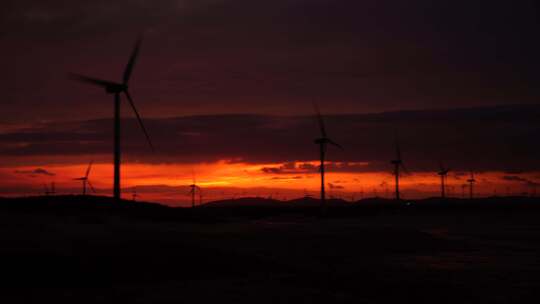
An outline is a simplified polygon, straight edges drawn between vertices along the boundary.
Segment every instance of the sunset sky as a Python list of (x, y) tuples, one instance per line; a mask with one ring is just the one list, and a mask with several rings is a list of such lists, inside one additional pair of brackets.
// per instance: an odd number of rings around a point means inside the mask
[(81, 183), (72, 179), (83, 176), (89, 161), (95, 161), (90, 179), (100, 195), (111, 195), (112, 178), (112, 130), (113, 98), (102, 90), (67, 80), (69, 71), (119, 81), (137, 35), (144, 32), (143, 46), (129, 87), (157, 150), (150, 151), (127, 103), (123, 103), (123, 185), (126, 199), (135, 188), (141, 199), (186, 206), (193, 174), (203, 190), (205, 200), (245, 196), (270, 196), (282, 199), (317, 194), (319, 181), (317, 168), (318, 148), (313, 141), (319, 134), (311, 103), (317, 102), (325, 116), (329, 136), (345, 147), (344, 151), (328, 148), (328, 195), (350, 199), (390, 193), (393, 188), (392, 167), (394, 134), (397, 130), (405, 164), (411, 173), (403, 177), (403, 193), (406, 198), (434, 196), (439, 194), (438, 161), (453, 169), (448, 178), (450, 195), (460, 196), (469, 171), (474, 170), (479, 195), (531, 193), (540, 182), (540, 103), (540, 41), (538, 37), (540, 10), (535, 1), (470, 1), (460, 4), (455, 1), (313, 0), (218, 0), (110, 1), (6, 0), (0, 12), (0, 108), (0, 196), (43, 194), (44, 183), (55, 182), (59, 193), (80, 193)]

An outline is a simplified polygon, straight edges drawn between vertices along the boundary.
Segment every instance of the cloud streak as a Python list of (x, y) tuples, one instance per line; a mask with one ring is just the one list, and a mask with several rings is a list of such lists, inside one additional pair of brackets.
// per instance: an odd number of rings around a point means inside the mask
[(517, 182), (525, 184), (529, 186), (535, 187), (540, 186), (540, 183), (534, 181), (526, 178), (514, 175), (507, 175), (502, 177), (503, 180), (508, 181)]
[[(404, 161), (411, 171), (432, 171), (437, 169), (437, 161), (441, 159), (455, 170), (467, 171), (471, 169), (476, 171), (495, 170), (510, 172), (534, 171), (540, 169), (540, 162), (536, 153), (540, 148), (539, 143), (535, 139), (540, 127), (537, 119), (540, 115), (540, 106), (524, 106), (434, 111), (395, 112), (376, 114), (327, 115), (326, 119), (329, 135), (345, 147), (345, 151), (329, 150), (328, 154), (331, 170), (347, 172), (389, 171), (388, 161), (393, 157), (393, 131), (398, 128)], [(131, 119), (124, 120), (123, 148), (128, 161), (147, 163), (182, 163), (213, 162), (221, 160), (250, 163), (286, 163), (280, 167), (265, 167), (262, 172), (278, 174), (283, 173), (298, 174), (317, 171), (318, 153), (313, 141), (318, 135), (316, 122), (312, 116), (208, 115), (147, 120), (147, 126), (158, 152), (153, 154), (147, 146), (135, 120)], [(24, 157), (39, 159), (61, 155), (74, 157), (86, 155), (110, 155), (112, 144), (112, 121), (107, 119), (65, 123), (47, 123), (18, 130), (10, 130), (0, 134), (0, 155), (13, 158)]]
[(41, 175), (48, 176), (55, 176), (56, 174), (42, 168), (37, 168), (33, 170), (17, 170), (13, 173), (27, 175), (34, 177), (33, 176)]

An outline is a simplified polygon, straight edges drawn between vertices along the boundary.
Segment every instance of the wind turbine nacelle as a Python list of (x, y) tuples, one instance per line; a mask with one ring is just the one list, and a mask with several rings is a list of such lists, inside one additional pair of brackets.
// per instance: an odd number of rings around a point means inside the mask
[(111, 94), (115, 93), (119, 93), (127, 90), (127, 85), (122, 84), (118, 84), (116, 85), (112, 85), (106, 86), (106, 92)]

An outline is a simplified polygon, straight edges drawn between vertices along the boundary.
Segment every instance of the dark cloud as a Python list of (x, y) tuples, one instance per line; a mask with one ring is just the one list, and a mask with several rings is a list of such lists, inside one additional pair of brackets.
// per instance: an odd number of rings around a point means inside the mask
[(301, 176), (295, 176), (293, 177), (273, 177), (270, 179), (275, 180), (285, 180), (296, 179), (296, 180), (304, 178)]
[(513, 181), (523, 183), (529, 186), (532, 186), (537, 187), (535, 186), (540, 186), (540, 183), (534, 181), (529, 179), (518, 176), (512, 175), (510, 176), (503, 176), (502, 179), (506, 181)]
[(260, 170), (264, 172), (265, 173), (274, 174), (279, 173), (283, 173), (283, 169), (280, 167), (265, 167)]
[(280, 166), (274, 167), (263, 167), (261, 170), (262, 172), (270, 174), (294, 174), (309, 173), (318, 172), (318, 166), (315, 166), (308, 163), (301, 163), (297, 164), (296, 162), (289, 162)]
[[(315, 173), (319, 172), (319, 168), (320, 166), (309, 163), (304, 163), (288, 162), (283, 165), (275, 167), (263, 167), (261, 170), (262, 172), (272, 174), (296, 174), (311, 173)], [(366, 163), (360, 163), (338, 162), (332, 162), (325, 164), (325, 168), (334, 172), (364, 172), (368, 171), (374, 167)]]
[(510, 4), (500, 1), (459, 1), (321, 0), (161, 0), (76, 1), (54, 0), (4, 0), (0, 13), (0, 46), (5, 51), (0, 61), (4, 71), (0, 77), (0, 89), (4, 119), (17, 121), (49, 119), (109, 117), (111, 113), (111, 100), (101, 90), (67, 82), (66, 72), (73, 71), (114, 79), (120, 76), (136, 34), (146, 28), (146, 38), (132, 83), (133, 92), (143, 114), (158, 117), (206, 113), (307, 113), (306, 104), (314, 98), (332, 103), (335, 112), (365, 112), (420, 108), (452, 108), (457, 106), (535, 103), (540, 96), (538, 72), (540, 44), (534, 37), (538, 31), (538, 8), (535, 1), (524, 0)]
[[(531, 171), (540, 170), (540, 160), (537, 155), (540, 145), (536, 139), (540, 131), (540, 106), (515, 106), (511, 107), (477, 108), (441, 111), (418, 111), (369, 114), (329, 115), (325, 117), (329, 136), (344, 146), (344, 151), (328, 147), (329, 170), (347, 172), (378, 171), (390, 171), (389, 160), (393, 159), (394, 129), (398, 131), (404, 163), (410, 171), (432, 171), (438, 168), (438, 160), (442, 160), (455, 171), (461, 172), (494, 170), (509, 171)], [(123, 122), (123, 149), (126, 161), (154, 163), (184, 163), (226, 160), (233, 162), (264, 163), (286, 163), (281, 167), (270, 167), (262, 170), (271, 173), (287, 173), (295, 175), (307, 172), (317, 172), (318, 166), (305, 161), (316, 161), (319, 157), (318, 150), (312, 140), (319, 136), (315, 118), (301, 116), (227, 115), (209, 115), (147, 120), (147, 127), (156, 147), (156, 153), (151, 152), (135, 120), (126, 118)], [(84, 155), (110, 155), (112, 151), (112, 120), (92, 120), (80, 122), (40, 124), (34, 127), (0, 133), (0, 155), (12, 157), (29, 156), (36, 158), (59, 155), (71, 156)]]
[(516, 176), (503, 176), (502, 179), (508, 181), (514, 181), (523, 182), (527, 182), (528, 180), (522, 177)]
[(460, 180), (465, 177), (468, 177), (470, 173), (464, 172), (454, 172), (453, 175), (454, 179), (459, 180)]
[(33, 176), (40, 175), (51, 176), (55, 176), (56, 174), (42, 168), (37, 168), (33, 170), (16, 170), (15, 173), (17, 174), (21, 174)]
[(327, 183), (329, 188), (332, 189), (346, 189), (343, 186), (334, 184), (335, 183)]

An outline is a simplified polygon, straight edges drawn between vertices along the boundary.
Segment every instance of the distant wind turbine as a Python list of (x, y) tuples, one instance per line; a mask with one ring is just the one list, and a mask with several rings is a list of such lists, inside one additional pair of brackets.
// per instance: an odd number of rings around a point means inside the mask
[(446, 183), (447, 175), (450, 170), (449, 168), (445, 167), (441, 161), (439, 163), (439, 172), (437, 173), (441, 178), (441, 198), (443, 198), (443, 200), (446, 196)]
[(532, 189), (531, 194), (532, 197), (536, 197), (537, 192), (537, 188), (538, 184), (535, 182), (530, 182), (529, 185)]
[(202, 190), (196, 183), (195, 176), (193, 173), (193, 184), (189, 185), (190, 189), (189, 194), (191, 195), (192, 201), (192, 208), (196, 207), (195, 206), (196, 196), (197, 192), (199, 195), (199, 205), (202, 205)]
[(473, 187), (476, 181), (474, 177), (474, 174), (472, 170), (470, 173), (470, 177), (467, 181), (469, 184), (469, 196), (471, 200), (473, 197)]
[(86, 172), (84, 176), (79, 178), (75, 178), (74, 180), (81, 181), (82, 183), (82, 195), (86, 195), (87, 191), (87, 186), (89, 186), (92, 191), (92, 192), (96, 193), (95, 189), (94, 188), (90, 182), (89, 177), (93, 163), (93, 161), (91, 161), (88, 166)]
[(455, 186), (449, 186), (449, 191), (448, 196), (450, 197), (455, 195)]
[(382, 193), (384, 190), (384, 197), (386, 198), (390, 198), (389, 190), (388, 185), (389, 184), (385, 181), (382, 181), (379, 186), (382, 188), (381, 191)]
[(467, 184), (463, 184), (461, 185), (462, 191), (462, 197), (464, 200), (465, 196), (465, 189), (467, 188)]
[(313, 104), (315, 111), (321, 134), (321, 137), (314, 140), (315, 144), (318, 144), (320, 148), (320, 164), (321, 186), (321, 206), (323, 214), (326, 208), (325, 187), (324, 174), (325, 176), (325, 157), (328, 144), (335, 146), (342, 150), (343, 150), (343, 147), (332, 140), (327, 136), (326, 130), (323, 118), (321, 114), (317, 105), (314, 102)]
[(154, 150), (152, 143), (140, 116), (128, 91), (128, 83), (137, 59), (142, 39), (140, 37), (136, 42), (130, 58), (124, 70), (122, 82), (121, 83), (89, 77), (77, 74), (71, 74), (71, 79), (79, 81), (104, 88), (108, 94), (114, 94), (114, 189), (113, 191), (115, 199), (119, 201), (121, 197), (120, 174), (121, 159), (120, 132), (121, 113), (120, 106), (120, 96), (123, 92), (127, 99), (133, 110), (145, 136), (153, 152)]
[(132, 197), (132, 201), (135, 202), (138, 197), (139, 197), (141, 196), (137, 194), (136, 188), (133, 188)]
[(55, 184), (53, 181), (51, 184), (51, 188), (49, 189), (47, 185), (48, 184), (44, 184), (44, 192), (46, 196), (53, 195), (54, 195), (56, 194), (55, 189)]
[(402, 170), (406, 173), (408, 173), (408, 171), (405, 167), (402, 160), (401, 152), (399, 143), (397, 135), (395, 137), (395, 142), (396, 158), (390, 162), (390, 163), (394, 165), (394, 171), (393, 173), (395, 177), (395, 198), (396, 200), (400, 200), (400, 193), (399, 184), (400, 170)]

